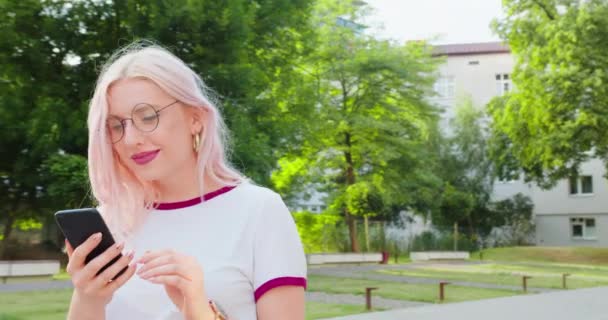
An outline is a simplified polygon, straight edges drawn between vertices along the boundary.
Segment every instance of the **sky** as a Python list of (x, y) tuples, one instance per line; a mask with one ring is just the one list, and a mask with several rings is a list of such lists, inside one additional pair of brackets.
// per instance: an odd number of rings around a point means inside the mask
[[(501, 17), (501, 0), (365, 0), (375, 10), (367, 23), (381, 38), (390, 38), (401, 41), (412, 40), (431, 39), (433, 44), (444, 44), (477, 42), (500, 41), (499, 37), (492, 32), (489, 26), (493, 18)], [(377, 27), (380, 23), (384, 25), (384, 30), (380, 31)]]

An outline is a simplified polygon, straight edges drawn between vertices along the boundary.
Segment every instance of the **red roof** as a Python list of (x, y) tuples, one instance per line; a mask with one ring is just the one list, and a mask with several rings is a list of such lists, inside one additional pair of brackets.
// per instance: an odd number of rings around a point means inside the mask
[(482, 54), (505, 53), (510, 53), (510, 49), (508, 45), (502, 42), (488, 42), (484, 43), (476, 43), (456, 44), (438, 45), (434, 46), (434, 55), (446, 55), (450, 56), (457, 55), (473, 55)]

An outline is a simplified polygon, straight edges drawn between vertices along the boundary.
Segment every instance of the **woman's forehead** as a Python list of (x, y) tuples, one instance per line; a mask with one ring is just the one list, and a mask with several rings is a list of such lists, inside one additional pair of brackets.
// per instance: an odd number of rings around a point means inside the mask
[(109, 114), (114, 115), (130, 115), (131, 112), (134, 106), (141, 103), (146, 103), (154, 105), (163, 103), (171, 99), (164, 91), (153, 82), (149, 80), (141, 78), (130, 78), (126, 79), (122, 79), (115, 82), (109, 87), (107, 96), (108, 100)]

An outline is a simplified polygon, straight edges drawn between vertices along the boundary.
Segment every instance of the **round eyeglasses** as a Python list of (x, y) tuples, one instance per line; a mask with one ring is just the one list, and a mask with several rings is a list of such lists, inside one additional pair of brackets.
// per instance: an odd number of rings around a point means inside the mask
[(179, 102), (178, 99), (170, 104), (158, 109), (153, 106), (153, 105), (145, 103), (140, 103), (134, 106), (131, 113), (131, 118), (126, 118), (122, 119), (113, 115), (107, 119), (106, 123), (108, 135), (112, 143), (114, 144), (120, 141), (124, 136), (126, 121), (130, 120), (135, 128), (142, 132), (152, 132), (158, 127), (159, 121), (159, 115), (161, 111)]

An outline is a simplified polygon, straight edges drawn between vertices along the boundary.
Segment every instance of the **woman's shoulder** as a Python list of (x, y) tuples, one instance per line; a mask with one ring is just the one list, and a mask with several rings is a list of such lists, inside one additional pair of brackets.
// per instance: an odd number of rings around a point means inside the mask
[(273, 190), (269, 188), (262, 186), (256, 184), (250, 181), (245, 181), (240, 184), (236, 187), (240, 191), (238, 195), (239, 197), (253, 200), (253, 201), (262, 203), (270, 200), (277, 199), (281, 199), (281, 196)]
[(236, 200), (241, 208), (244, 208), (248, 215), (253, 215), (254, 219), (266, 219), (277, 214), (282, 215), (289, 212), (280, 194), (269, 188), (249, 182), (244, 182), (243, 184), (238, 186), (239, 192), (235, 193)]

